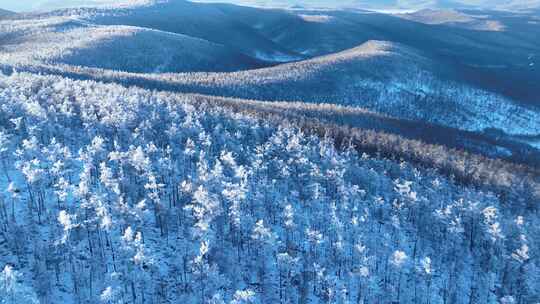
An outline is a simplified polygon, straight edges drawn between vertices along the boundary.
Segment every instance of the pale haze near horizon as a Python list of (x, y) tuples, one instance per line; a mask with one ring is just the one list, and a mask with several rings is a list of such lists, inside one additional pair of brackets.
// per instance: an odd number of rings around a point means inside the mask
[(46, 6), (47, 0), (0, 0), (0, 9), (3, 9), (18, 12), (27, 11), (31, 11), (37, 9), (44, 8), (41, 6)]
[[(296, 5), (301, 5), (307, 7), (351, 7), (362, 8), (403, 9), (440, 8), (461, 7), (492, 8), (516, 9), (531, 8), (536, 8), (540, 7), (540, 0), (195, 0), (192, 2), (224, 2), (228, 3), (261, 6), (271, 6), (280, 7)], [(17, 12), (37, 10), (49, 10), (67, 7), (87, 6), (122, 3), (131, 1), (133, 0), (0, 0), (0, 8)]]
[(54, 9), (64, 7), (76, 6), (93, 5), (107, 3), (111, 3), (120, 2), (117, 0), (52, 0), (0, 0), (0, 9), (3, 9), (18, 12), (23, 12), (37, 10), (43, 10)]
[[(88, 6), (104, 4), (111, 4), (131, 1), (129, 0), (17, 0), (0, 0), (0, 8), (12, 11), (19, 12), (38, 10), (58, 9), (63, 7), (84, 6)], [(309, 6), (330, 6), (330, 7), (355, 4), (363, 1), (353, 0), (193, 0), (193, 2), (202, 2), (206, 3), (217, 2), (262, 6), (282, 6), (299, 4)], [(388, 1), (384, 0), (383, 3)]]

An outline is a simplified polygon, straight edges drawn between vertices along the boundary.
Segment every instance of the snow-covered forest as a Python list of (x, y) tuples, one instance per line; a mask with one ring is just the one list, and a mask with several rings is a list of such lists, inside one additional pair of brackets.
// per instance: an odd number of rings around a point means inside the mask
[(0, 29), (9, 43), (15, 34), (20, 32), (26, 43), (12, 43), (0, 57), (0, 67), (7, 71), (15, 70), (51, 73), (101, 81), (109, 81), (148, 88), (269, 101), (301, 101), (305, 103), (326, 103), (344, 106), (360, 107), (395, 117), (418, 121), (424, 121), (463, 130), (480, 132), (486, 129), (495, 128), (512, 135), (534, 135), (540, 133), (540, 121), (535, 108), (517, 103), (503, 96), (440, 77), (435, 71), (437, 63), (414, 49), (399, 44), (382, 41), (369, 41), (357, 47), (321, 57), (264, 68), (268, 63), (241, 54), (223, 46), (187, 36), (127, 26), (97, 26), (66, 17), (48, 17), (38, 21), (22, 20), (0, 23)]
[(358, 303), (533, 303), (540, 298), (537, 287), (540, 275), (537, 256), (540, 232), (536, 197), (512, 192), (498, 193), (464, 185), (441, 173), (409, 163), (360, 152), (353, 147), (337, 150), (332, 139), (309, 135), (295, 127), (228, 111), (198, 100), (196, 96), (155, 92), (139, 89), (23, 73), (0, 77), (2, 175), (1, 179), (0, 250), (4, 266), (0, 279), (0, 295), (5, 303), (300, 303), (312, 302)]
[(138, 0), (111, 6), (8, 15), (0, 19), (0, 304), (170, 304), (174, 303), (235, 304), (351, 303), (374, 304), (540, 304), (540, 117), (534, 64), (540, 49), (533, 34), (517, 20), (532, 18), (529, 13), (474, 14), (475, 18), (500, 22), (501, 30), (483, 33), (464, 27), (418, 22), (407, 18), (353, 10), (275, 10), (174, 0)]

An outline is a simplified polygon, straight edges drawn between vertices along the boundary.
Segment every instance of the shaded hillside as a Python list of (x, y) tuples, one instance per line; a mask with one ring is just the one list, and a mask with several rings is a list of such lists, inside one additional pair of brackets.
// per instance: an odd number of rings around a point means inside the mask
[(358, 106), (396, 117), (425, 121), (467, 130), (480, 131), (487, 128), (498, 128), (510, 134), (539, 134), (540, 121), (534, 110), (519, 106), (504, 97), (443, 79), (437, 78), (435, 63), (414, 50), (387, 42), (368, 42), (362, 46), (339, 53), (313, 59), (269, 68), (229, 74), (199, 74), (165, 75), (161, 79), (172, 84), (180, 84), (178, 89), (216, 95), (279, 101), (285, 100)]
[(125, 26), (111, 26), (106, 29), (111, 32), (111, 37), (93, 43), (87, 47), (74, 50), (68, 55), (55, 61), (59, 63), (133, 72), (144, 73), (187, 72), (196, 71), (236, 71), (268, 66), (268, 63), (258, 60), (221, 45), (200, 39), (178, 34)]
[[(397, 16), (363, 11), (301, 10), (283, 12), (281, 19), (257, 19), (245, 17), (250, 23), (256, 25), (256, 29), (274, 42), (287, 47), (292, 51), (311, 56), (323, 55), (352, 48), (370, 40), (381, 40), (395, 42), (420, 50), (426, 55), (438, 63), (442, 77), (474, 86), (480, 86), (486, 90), (500, 93), (522, 102), (539, 106), (539, 90), (535, 84), (540, 80), (540, 71), (531, 67), (530, 54), (540, 54), (540, 32), (535, 24), (531, 23), (537, 15), (533, 13), (519, 13), (488, 11), (460, 11), (459, 14), (474, 16), (476, 21), (467, 28), (443, 25), (429, 25), (407, 20)], [(222, 10), (231, 14), (238, 14), (236, 6), (223, 6)], [(262, 11), (260, 15), (265, 15), (267, 11)], [(484, 30), (471, 30), (471, 27)], [(492, 31), (495, 27), (498, 31)], [(486, 27), (491, 30), (485, 31)]]
[[(148, 28), (191, 36), (222, 44), (253, 57), (268, 61), (289, 61), (301, 58), (298, 54), (289, 51), (287, 47), (277, 44), (264, 36), (250, 24), (245, 24), (242, 19), (237, 17), (237, 11), (249, 11), (255, 14), (253, 18), (267, 19), (266, 14), (273, 14), (272, 11), (253, 10), (249, 8), (234, 7), (235, 11), (231, 13), (224, 12), (221, 5), (193, 3), (181, 0), (160, 1), (148, 6), (136, 6), (131, 8), (117, 9), (78, 9), (54, 12), (53, 14), (76, 14), (94, 23), (109, 25), (127, 25)], [(277, 17), (286, 14), (285, 12), (278, 12)]]
[(13, 15), (16, 13), (7, 10), (1, 9), (0, 10), (0, 18), (3, 17), (11, 15)]
[[(97, 26), (66, 17), (53, 17), (39, 20), (19, 20), (0, 22), (0, 36), (5, 42), (1, 50), (0, 57), (5, 61), (29, 64), (36, 63), (56, 64), (60, 63), (134, 72), (158, 73), (166, 72), (213, 71), (233, 71), (260, 67), (268, 64), (240, 53), (222, 45), (183, 35), (127, 26)], [(35, 52), (35, 48), (39, 48), (40, 52)]]

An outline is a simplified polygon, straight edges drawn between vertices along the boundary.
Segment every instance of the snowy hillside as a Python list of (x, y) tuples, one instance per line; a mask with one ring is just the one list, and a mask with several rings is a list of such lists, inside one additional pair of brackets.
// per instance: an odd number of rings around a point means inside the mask
[[(537, 62), (540, 54), (533, 13), (491, 12), (443, 11), (425, 11), (404, 16), (394, 16), (359, 10), (266, 9), (173, 0), (97, 1), (99, 8), (77, 7), (47, 12), (26, 13), (0, 19), (0, 304), (173, 304), (365, 303), (396, 304), (540, 304), (540, 111)], [(501, 22), (502, 28), (480, 29), (481, 20)]]
[(60, 78), (20, 74), (0, 79), (3, 167), (2, 243), (3, 268), (0, 295), (10, 303), (84, 303), (152, 303), (185, 302), (198, 303), (349, 302), (381, 300), (415, 304), (420, 301), (492, 303), (500, 299), (527, 302), (538, 300), (538, 220), (532, 211), (535, 198), (516, 191), (511, 202), (492, 193), (461, 185), (435, 171), (350, 150), (339, 152), (330, 140), (307, 135), (294, 127), (229, 112), (198, 100), (194, 96), (153, 92), (91, 82), (75, 82)]
[[(0, 60), (11, 63), (26, 64), (42, 63), (51, 64), (65, 64), (133, 72), (157, 73), (166, 72), (213, 71), (230, 71), (260, 67), (266, 65), (261, 61), (244, 55), (222, 45), (183, 35), (127, 26), (99, 26), (91, 24), (69, 17), (52, 17), (38, 20), (7, 20), (0, 23), (0, 35), (7, 43), (0, 56)], [(40, 51), (36, 52), (37, 47)]]
[(2, 17), (11, 15), (15, 14), (13, 12), (6, 10), (0, 9), (0, 17)]
[(426, 24), (452, 26), (481, 31), (505, 31), (505, 26), (500, 22), (495, 20), (491, 20), (490, 16), (469, 14), (453, 10), (437, 10), (427, 9), (425, 10), (421, 10), (413, 13), (399, 14), (403, 18)]
[(113, 34), (104, 41), (95, 42), (91, 47), (74, 50), (72, 55), (61, 58), (58, 62), (67, 64), (133, 72), (146, 73), (183, 72), (200, 71), (231, 71), (249, 69), (266, 66), (268, 64), (240, 53), (224, 46), (196, 38), (183, 35), (132, 27), (112, 26), (110, 30)]
[(268, 11), (262, 12), (248, 8), (228, 7), (233, 11), (228, 11), (220, 5), (207, 5), (181, 0), (162, 0), (158, 1), (149, 1), (149, 4), (142, 6), (134, 6), (121, 9), (116, 8), (112, 9), (103, 8), (99, 9), (75, 9), (57, 12), (52, 14), (73, 14), (92, 23), (107, 25), (128, 25), (154, 29), (173, 33), (182, 34), (203, 39), (228, 46), (249, 56), (258, 58), (262, 60), (279, 62), (300, 59), (301, 55), (290, 51), (285, 47), (274, 42), (263, 35), (240, 17), (244, 14), (251, 14), (251, 17), (265, 19), (273, 16), (282, 17), (284, 12), (276, 12)]
[[(455, 19), (464, 16), (475, 20), (471, 23), (458, 23), (450, 29), (447, 25), (429, 24), (408, 20), (399, 15), (384, 14), (361, 10), (336, 10), (298, 9), (286, 10), (266, 9), (220, 4), (197, 3), (181, 0), (160, 0), (106, 8), (75, 8), (39, 14), (30, 14), (27, 18), (59, 16), (75, 17), (91, 24), (132, 26), (152, 29), (199, 38), (222, 45), (253, 58), (274, 63), (289, 62), (335, 53), (356, 47), (370, 40), (387, 41), (422, 51), (424, 55), (437, 62), (437, 69), (446, 73), (445, 78), (502, 95), (522, 103), (538, 105), (538, 88), (536, 84), (540, 79), (540, 72), (529, 59), (540, 57), (540, 48), (538, 44), (537, 13), (533, 11), (516, 13), (511, 12), (458, 10), (448, 16), (448, 11), (423, 11), (432, 12), (428, 17), (439, 21), (443, 18)], [(412, 19), (423, 20), (415, 14)]]
[(293, 7), (316, 8), (357, 8), (390, 11), (407, 11), (431, 8), (445, 9), (454, 8), (487, 9), (527, 10), (540, 8), (540, 1), (536, 0), (450, 0), (405, 0), (342, 0), (338, 1), (326, 0), (297, 0), (293, 1), (283, 0), (226, 0), (222, 1), (212, 0), (194, 0), (197, 2), (215, 3), (216, 2), (225, 2), (243, 5), (252, 5), (266, 7)]
[(461, 129), (477, 131), (489, 128), (496, 128), (510, 134), (538, 134), (540, 130), (540, 120), (536, 111), (515, 104), (510, 100), (498, 95), (439, 78), (434, 72), (436, 63), (407, 48), (387, 42), (370, 41), (356, 48), (339, 53), (304, 61), (263, 69), (227, 74), (172, 75), (172, 79), (195, 87), (193, 91), (213, 94), (264, 100), (279, 100), (313, 102), (318, 103), (322, 102), (358, 106), (397, 117), (426, 121)]
[(387, 42), (371, 41), (356, 48), (326, 56), (267, 68), (229, 73), (180, 73), (160, 75), (139, 75), (81, 68), (67, 68), (60, 70), (60, 74), (73, 73), (90, 76), (95, 79), (111, 79), (117, 82), (137, 85), (149, 88), (161, 88), (186, 92), (272, 101), (299, 101), (315, 103), (327, 103), (360, 107), (392, 116), (420, 121), (425, 121), (468, 131), (482, 131), (486, 129), (498, 129), (510, 135), (535, 135), (540, 133), (540, 121), (536, 110), (529, 107), (516, 104), (511, 100), (498, 95), (455, 82), (439, 78), (435, 71), (436, 63), (409, 48)]

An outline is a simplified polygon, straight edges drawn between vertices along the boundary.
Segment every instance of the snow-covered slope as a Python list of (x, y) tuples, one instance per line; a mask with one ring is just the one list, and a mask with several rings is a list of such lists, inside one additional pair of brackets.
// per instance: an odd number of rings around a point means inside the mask
[(436, 63), (423, 56), (418, 51), (399, 45), (387, 42), (371, 41), (353, 49), (330, 55), (268, 68), (230, 73), (198, 73), (155, 75), (135, 75), (99, 70), (78, 71), (65, 70), (66, 73), (73, 72), (89, 75), (95, 79), (105, 79), (148, 87), (214, 95), (273, 101), (299, 101), (315, 103), (330, 103), (341, 105), (357, 106), (396, 117), (429, 122), (464, 130), (481, 131), (488, 129), (498, 129), (510, 135), (536, 135), (540, 133), (540, 120), (536, 110), (516, 104), (511, 100), (501, 96), (442, 78), (436, 72)]
[(0, 53), (0, 59), (4, 62), (23, 64), (43, 63), (50, 64), (63, 64), (135, 72), (157, 73), (166, 72), (210, 71), (232, 71), (260, 67), (266, 65), (260, 61), (218, 44), (183, 35), (127, 26), (100, 26), (91, 24), (69, 17), (52, 17), (43, 19), (28, 19), (0, 22), (0, 36), (6, 42)]
[(74, 9), (54, 12), (51, 14), (62, 15), (76, 15), (93, 23), (108, 25), (128, 25), (154, 29), (174, 33), (182, 34), (203, 39), (225, 45), (252, 57), (267, 61), (274, 61), (278, 62), (295, 60), (303, 57), (267, 38), (243, 20), (242, 15), (247, 14), (254, 18), (260, 18), (265, 19), (273, 16), (280, 17), (284, 12), (263, 11), (255, 9), (221, 5), (209, 5), (180, 0), (161, 0), (159, 1), (152, 1), (148, 4), (129, 7), (109, 9), (105, 8), (91, 9)]
[[(0, 146), (2, 155), (0, 234), (1, 272), (0, 296), (6, 303), (169, 303), (320, 303), (396, 301), (400, 303), (439, 302), (535, 302), (538, 298), (538, 218), (535, 213), (538, 197), (512, 180), (514, 172), (499, 173), (495, 178), (511, 187), (498, 189), (499, 196), (482, 187), (468, 187), (429, 168), (355, 151), (354, 147), (336, 150), (329, 128), (326, 137), (315, 136), (317, 128), (300, 129), (292, 123), (226, 109), (201, 96), (175, 94), (55, 77), (19, 73), (0, 77)], [(479, 166), (475, 172), (489, 172)]]
[(0, 17), (7, 16), (15, 14), (14, 13), (10, 11), (2, 9), (0, 9)]
[(397, 15), (403, 18), (414, 21), (426, 24), (452, 26), (481, 31), (504, 31), (505, 27), (500, 21), (495, 20), (491, 20), (489, 15), (475, 15), (457, 11), (455, 10), (437, 10), (428, 9), (422, 10), (413, 13), (399, 14)]
[(389, 11), (407, 11), (431, 8), (432, 9), (466, 8), (475, 9), (496, 9), (519, 10), (527, 10), (540, 8), (540, 0), (428, 0), (405, 0), (342, 0), (338, 1), (328, 0), (297, 0), (293, 1), (287, 0), (227, 0), (223, 1), (211, 0), (196, 0), (194, 1), (207, 3), (224, 2), (233, 3), (243, 5), (250, 5), (266, 7), (275, 7), (288, 8), (293, 7), (316, 8), (356, 8)]
[(309, 60), (262, 69), (231, 74), (189, 75), (176, 75), (183, 83), (203, 86), (202, 93), (206, 88), (210, 93), (214, 90), (216, 95), (223, 95), (264, 100), (280, 100), (312, 102), (318, 103), (322, 102), (358, 106), (397, 117), (426, 121), (461, 129), (476, 131), (491, 128), (499, 129), (510, 134), (540, 134), (540, 119), (536, 111), (516, 104), (511, 100), (501, 96), (442, 78), (436, 72), (436, 63), (423, 56), (418, 52), (406, 47), (386, 42), (371, 41), (353, 49), (338, 53)]
[[(22, 15), (0, 23), (0, 304), (66, 303), (89, 304), (203, 303), (208, 304), (325, 303), (536, 303), (540, 301), (540, 221), (537, 214), (540, 201), (540, 154), (530, 146), (538, 143), (540, 124), (539, 111), (474, 85), (448, 66), (469, 63), (490, 65), (496, 57), (504, 64), (527, 59), (527, 70), (537, 57), (534, 33), (514, 31), (526, 21), (507, 18), (508, 32), (478, 32), (452, 27), (431, 25), (364, 11), (266, 10), (220, 4), (198, 4), (180, 0), (118, 1), (115, 5)], [(266, 63), (255, 57), (274, 62), (268, 67), (252, 69)]]
[(436, 19), (446, 18), (462, 20), (464, 15), (475, 20), (471, 23), (457, 23), (452, 27), (420, 23), (397, 16), (360, 10), (314, 10), (304, 9), (282, 10), (253, 8), (214, 3), (210, 4), (196, 3), (180, 0), (161, 0), (135, 5), (112, 8), (79, 8), (56, 11), (33, 16), (75, 16), (93, 24), (134, 26), (187, 35), (220, 44), (259, 60), (277, 63), (295, 61), (347, 50), (371, 40), (389, 41), (423, 51), (424, 55), (437, 62), (438, 69), (451, 74), (450, 80), (457, 81), (514, 99), (519, 102), (538, 106), (538, 88), (536, 84), (540, 79), (539, 70), (527, 59), (532, 55), (538, 56), (539, 52), (535, 13), (518, 13), (490, 11), (452, 11), (449, 17), (447, 11), (424, 11)]

